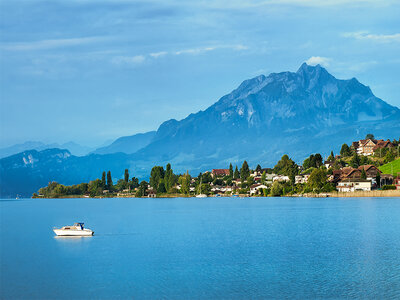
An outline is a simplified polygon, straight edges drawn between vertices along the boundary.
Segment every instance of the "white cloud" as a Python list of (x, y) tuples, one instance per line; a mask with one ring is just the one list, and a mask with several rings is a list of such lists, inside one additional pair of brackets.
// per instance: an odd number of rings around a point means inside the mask
[(237, 51), (247, 50), (248, 48), (249, 47), (239, 44), (235, 45), (225, 45), (209, 46), (205, 47), (193, 48), (175, 51), (174, 53), (175, 55), (188, 54), (198, 54), (202, 53), (216, 50), (221, 49), (229, 49)]
[(321, 66), (328, 67), (331, 60), (330, 58), (317, 56), (312, 56), (305, 62), (309, 65), (316, 66), (314, 65), (320, 64)]
[(21, 51), (38, 50), (63, 47), (71, 46), (75, 46), (97, 42), (105, 40), (105, 37), (83, 37), (85, 38), (80, 38), (58, 39), (52, 39), (37, 41), (28, 42), (6, 43), (0, 44), (0, 48), (4, 50), (17, 51)]
[(209, 46), (185, 49), (173, 51), (166, 51), (152, 52), (147, 54), (132, 56), (117, 56), (112, 58), (112, 62), (116, 65), (138, 65), (144, 62), (148, 59), (157, 59), (163, 57), (167, 55), (177, 55), (177, 56), (186, 54), (191, 55), (196, 55), (212, 51), (219, 49), (228, 49), (236, 51), (240, 51), (248, 49), (248, 47), (240, 44), (235, 45), (225, 45)]
[(149, 55), (154, 58), (158, 58), (163, 56), (169, 53), (165, 51), (160, 51), (162, 52), (150, 53)]
[(353, 38), (359, 40), (368, 40), (378, 42), (396, 42), (400, 41), (400, 33), (390, 34), (372, 34), (366, 31), (360, 31), (358, 32), (352, 32), (344, 33), (343, 36), (349, 38)]
[(114, 64), (119, 65), (136, 65), (140, 64), (144, 62), (146, 58), (142, 55), (137, 55), (135, 56), (118, 56), (113, 58), (112, 61)]

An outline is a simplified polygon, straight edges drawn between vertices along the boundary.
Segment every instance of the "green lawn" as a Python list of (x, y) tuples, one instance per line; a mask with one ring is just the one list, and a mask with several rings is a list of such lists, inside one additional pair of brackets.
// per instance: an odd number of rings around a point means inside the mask
[(380, 167), (378, 168), (385, 174), (392, 174), (395, 176), (397, 176), (398, 173), (400, 173), (400, 158), (387, 164), (383, 165)]

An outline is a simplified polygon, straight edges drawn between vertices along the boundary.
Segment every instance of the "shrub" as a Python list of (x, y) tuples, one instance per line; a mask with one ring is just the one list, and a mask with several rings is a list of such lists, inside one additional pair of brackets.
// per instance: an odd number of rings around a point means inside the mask
[(383, 187), (382, 185), (382, 190), (395, 190), (396, 188), (396, 186), (392, 185), (384, 185)]

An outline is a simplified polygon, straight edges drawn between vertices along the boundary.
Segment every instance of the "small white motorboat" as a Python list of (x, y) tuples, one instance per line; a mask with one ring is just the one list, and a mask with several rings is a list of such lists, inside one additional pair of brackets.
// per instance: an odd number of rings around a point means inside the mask
[(57, 236), (91, 236), (95, 233), (92, 230), (84, 228), (84, 223), (74, 223), (74, 225), (70, 226), (64, 226), (61, 228), (54, 228), (53, 230)]

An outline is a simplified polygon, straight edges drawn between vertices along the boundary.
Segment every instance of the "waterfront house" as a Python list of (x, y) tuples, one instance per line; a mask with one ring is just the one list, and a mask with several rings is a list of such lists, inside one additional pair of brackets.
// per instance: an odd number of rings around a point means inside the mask
[(153, 190), (149, 190), (147, 193), (147, 197), (150, 198), (156, 198), (156, 192)]
[(255, 184), (251, 186), (250, 189), (250, 194), (253, 195), (259, 192), (260, 188), (262, 191), (262, 189), (266, 189), (269, 188), (265, 185), (261, 184)]
[(398, 173), (398, 175), (396, 179), (395, 178), (394, 183), (395, 185), (397, 190), (400, 190), (400, 173)]
[(370, 180), (358, 178), (345, 178), (338, 182), (337, 188), (339, 192), (345, 192), (364, 191), (371, 191), (372, 184)]
[(393, 175), (389, 174), (381, 174), (380, 179), (380, 186), (387, 185), (391, 185), (395, 182), (394, 181)]

